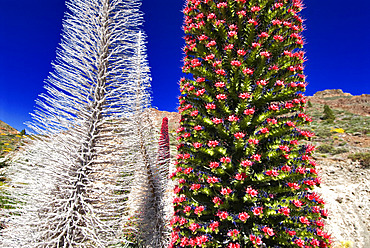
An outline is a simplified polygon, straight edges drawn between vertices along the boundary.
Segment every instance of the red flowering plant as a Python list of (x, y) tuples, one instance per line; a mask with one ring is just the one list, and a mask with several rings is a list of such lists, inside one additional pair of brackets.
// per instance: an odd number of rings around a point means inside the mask
[(303, 69), (304, 56), (302, 35), (303, 27), (299, 13), (302, 9), (302, 0), (187, 0), (184, 10), (185, 18), (185, 54), (183, 71), (191, 76), (181, 80), (180, 89), (181, 93), (179, 111), (182, 115), (178, 132), (179, 145), (176, 165), (178, 169), (171, 176), (179, 181), (174, 191), (177, 195), (173, 202), (175, 211), (172, 223), (171, 247), (330, 247), (330, 236), (323, 231), (323, 220), (327, 215), (322, 198), (312, 191), (320, 182), (315, 168), (316, 164), (311, 156), (315, 148), (299, 141), (311, 139), (313, 133), (298, 128), (312, 121), (304, 112), (306, 100), (303, 95), (306, 85)]

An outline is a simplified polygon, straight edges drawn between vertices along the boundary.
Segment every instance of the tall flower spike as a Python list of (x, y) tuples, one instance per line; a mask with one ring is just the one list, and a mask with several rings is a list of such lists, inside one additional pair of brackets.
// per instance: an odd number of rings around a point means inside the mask
[[(299, 140), (309, 139), (313, 134), (298, 127), (310, 123), (303, 112), (305, 100), (302, 94), (306, 85), (302, 70), (304, 59), (302, 31), (302, 20), (299, 14), (302, 8), (301, 0), (250, 0), (206, 1), (188, 0), (184, 9), (185, 19), (184, 29), (186, 36), (185, 57), (183, 71), (192, 75), (181, 82), (181, 98), (180, 107), (182, 118), (179, 138), (177, 169), (173, 177), (178, 184), (175, 188), (174, 210), (175, 214), (172, 221), (171, 247), (263, 247), (326, 247), (330, 245), (329, 235), (324, 232), (320, 220), (325, 214), (321, 198), (311, 190), (320, 183), (315, 174), (311, 172), (314, 167), (310, 149), (303, 142), (299, 145)], [(200, 206), (205, 211), (195, 213)]]
[[(149, 96), (148, 69), (138, 59), (143, 58), (143, 49), (138, 55), (138, 48), (143, 46), (139, 28), (142, 24), (142, 17), (139, 0), (71, 0), (67, 3), (69, 11), (65, 16), (62, 42), (54, 65), (55, 71), (51, 73), (45, 85), (46, 93), (41, 95), (37, 101), (37, 108), (33, 114), (33, 122), (28, 124), (34, 134), (24, 149), (24, 157), (15, 161), (9, 169), (9, 175), (11, 187), (7, 187), (16, 204), (14, 209), (10, 210), (7, 226), (0, 237), (1, 247), (107, 247), (113, 245), (127, 243), (128, 234), (132, 228), (130, 224), (132, 214), (130, 193), (135, 177), (135, 163), (126, 163), (127, 155), (131, 151), (133, 141), (127, 138), (133, 129), (136, 136), (146, 124), (136, 126), (139, 117), (150, 104)], [(145, 71), (145, 79), (133, 76), (138, 70)], [(154, 155), (147, 153), (151, 159), (155, 165)], [(152, 140), (156, 144), (154, 137), (149, 137), (145, 142)], [(142, 79), (145, 84), (138, 84)]]

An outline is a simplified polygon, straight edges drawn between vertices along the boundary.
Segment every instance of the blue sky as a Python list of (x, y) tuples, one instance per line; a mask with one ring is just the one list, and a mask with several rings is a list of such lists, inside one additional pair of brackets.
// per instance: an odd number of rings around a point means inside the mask
[[(51, 62), (55, 59), (56, 49), (60, 41), (61, 26), (63, 15), (66, 10), (64, 0), (0, 0), (0, 120), (1, 120), (20, 130), (26, 127), (22, 124), (31, 118), (29, 113), (33, 111), (35, 100), (43, 90), (44, 81), (52, 69)], [(311, 95), (319, 90), (340, 88), (347, 92), (354, 94), (370, 93), (370, 35), (368, 23), (370, 15), (370, 1), (366, 0), (349, 1), (339, 0), (305, 0), (306, 9), (302, 12), (307, 30), (304, 34), (307, 43), (305, 47), (308, 59), (305, 72), (309, 84), (306, 94)], [(181, 66), (183, 39), (183, 33), (181, 29), (183, 17), (181, 10), (183, 6), (183, 0), (143, 0), (142, 10), (145, 14), (145, 20), (144, 29), (148, 36), (148, 54), (152, 77), (153, 105), (161, 110), (177, 111), (178, 81), (182, 77)]]

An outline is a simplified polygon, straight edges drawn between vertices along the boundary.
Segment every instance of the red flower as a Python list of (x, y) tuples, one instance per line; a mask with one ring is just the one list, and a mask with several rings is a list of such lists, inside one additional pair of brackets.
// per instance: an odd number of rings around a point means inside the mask
[(258, 48), (262, 46), (261, 45), (260, 43), (252, 43), (252, 47), (254, 48)]
[(189, 229), (194, 232), (196, 229), (200, 228), (200, 225), (196, 223), (191, 223)]
[(277, 177), (279, 174), (276, 170), (268, 170), (267, 172), (266, 170), (266, 175)]
[(219, 182), (219, 179), (215, 177), (208, 177), (207, 180), (208, 183), (215, 183)]
[(270, 228), (266, 226), (267, 227), (262, 228), (262, 232), (263, 230), (267, 235), (272, 236), (276, 235), (275, 234), (272, 228)]
[(230, 237), (237, 237), (240, 232), (239, 230), (235, 229), (228, 231), (227, 235)]
[(296, 190), (300, 189), (300, 188), (299, 184), (295, 183), (290, 183), (289, 181), (288, 185), (289, 187)]
[(222, 157), (220, 160), (221, 163), (230, 163), (231, 162), (231, 158), (227, 157)]
[(219, 227), (219, 222), (217, 221), (212, 222), (209, 226), (213, 232), (214, 231)]
[(283, 207), (281, 208), (280, 208), (278, 212), (281, 213), (286, 216), (289, 216), (290, 212), (290, 209), (287, 207)]
[(260, 55), (263, 57), (266, 57), (267, 58), (271, 56), (271, 54), (267, 51), (262, 51), (261, 53), (260, 51)]
[(274, 21), (273, 19), (271, 23), (274, 25), (281, 25), (282, 23), (282, 21), (275, 19)]
[(186, 213), (190, 212), (191, 210), (191, 206), (185, 206), (183, 212)]
[(202, 147), (202, 144), (198, 142), (194, 143), (193, 144), (194, 148), (198, 149), (198, 148)]
[(251, 115), (255, 113), (255, 111), (252, 107), (251, 109), (248, 109), (244, 110), (244, 114), (247, 115)]
[(219, 100), (223, 100), (227, 99), (227, 96), (224, 94), (219, 94), (215, 97)]
[(217, 8), (227, 8), (227, 3), (226, 2), (222, 2), (217, 4)]
[(267, 85), (268, 81), (264, 80), (259, 80), (261, 81), (257, 81), (256, 84), (258, 85), (262, 85), (263, 86)]
[(233, 191), (229, 188), (222, 188), (220, 192), (222, 195), (228, 195)]
[(252, 197), (256, 197), (258, 195), (258, 191), (254, 189), (253, 189), (250, 187), (249, 186), (246, 190), (246, 193), (250, 195)]
[(254, 6), (252, 7), (251, 8), (251, 12), (257, 12), (261, 10), (262, 9), (258, 6)]
[(220, 75), (225, 76), (226, 74), (225, 70), (221, 69), (217, 69), (219, 70), (216, 70), (216, 74)]
[(252, 75), (254, 71), (255, 70), (253, 70), (249, 68), (245, 68), (247, 69), (243, 69), (243, 73), (245, 74)]
[(300, 218), (299, 216), (299, 221), (304, 224), (309, 225), (310, 225), (310, 222), (307, 217), (301, 216)]
[(229, 121), (231, 122), (235, 122), (239, 121), (239, 118), (238, 117), (234, 115), (230, 115), (228, 118)]
[(276, 35), (272, 38), (274, 38), (274, 40), (281, 42), (284, 40), (283, 36), (279, 35)]
[(238, 67), (241, 66), (241, 62), (236, 60), (232, 61), (231, 60), (231, 65), (234, 66)]
[(206, 103), (206, 107), (205, 105), (206, 109), (212, 109), (212, 110), (216, 109), (216, 105), (212, 103), (208, 103), (207, 105)]
[(190, 188), (190, 190), (192, 190), (196, 191), (201, 188), (201, 185), (199, 184), (192, 184)]
[(236, 31), (232, 30), (234, 31), (229, 31), (228, 34), (229, 37), (233, 37), (237, 35), (237, 31)]
[(220, 144), (219, 143), (219, 142), (215, 140), (213, 141), (209, 141), (207, 145), (210, 147), (215, 147)]
[(244, 212), (240, 213), (239, 213), (238, 217), (240, 220), (244, 222), (250, 217), (248, 213)]
[(242, 56), (246, 55), (247, 52), (245, 50), (239, 49), (237, 52), (238, 55)]
[(243, 180), (247, 177), (245, 173), (243, 172), (244, 173), (240, 173), (236, 174), (234, 178), (241, 181), (242, 180)]
[(213, 40), (209, 42), (206, 46), (207, 47), (211, 47), (216, 45), (216, 41)]
[(218, 124), (224, 123), (223, 122), (223, 120), (218, 118), (214, 118), (213, 117), (212, 122), (217, 125)]
[(241, 165), (244, 167), (248, 167), (252, 165), (254, 163), (252, 161), (248, 160), (243, 160), (245, 161), (241, 161)]
[(294, 242), (300, 247), (304, 247), (304, 243), (305, 244), (303, 240), (299, 238), (300, 239), (296, 239)]
[(199, 96), (204, 94), (206, 90), (205, 89), (201, 89), (199, 90), (194, 94), (197, 96)]
[(255, 154), (251, 156), (251, 158), (257, 161), (260, 161), (261, 157), (261, 155), (257, 154)]
[(299, 208), (304, 204), (299, 200), (293, 200), (292, 202), (294, 205), (295, 206), (298, 208)]
[(263, 128), (259, 130), (260, 132), (264, 134), (269, 133), (269, 129), (267, 128)]
[(195, 111), (192, 111), (190, 115), (194, 117), (198, 115), (199, 113), (199, 111), (197, 110), (193, 110)]
[(222, 204), (222, 202), (220, 198), (218, 197), (214, 197), (212, 201), (213, 201), (214, 204)]
[(233, 243), (228, 243), (230, 244), (226, 247), (229, 248), (240, 248), (240, 244), (236, 243), (235, 244)]
[(194, 130), (199, 131), (203, 129), (203, 127), (199, 125), (198, 125), (194, 127)]
[(207, 19), (215, 19), (216, 17), (217, 16), (213, 13), (209, 13), (211, 14), (208, 14)]
[(239, 96), (239, 98), (246, 99), (250, 97), (251, 95), (248, 93), (240, 93)]
[(276, 104), (272, 104), (269, 106), (269, 110), (270, 110), (274, 111), (279, 110), (279, 106)]
[(252, 138), (247, 141), (250, 143), (256, 145), (260, 142), (258, 141), (260, 140)]
[(219, 163), (217, 162), (210, 162), (210, 163), (209, 167), (213, 169), (214, 168), (215, 168), (219, 167)]
[(202, 35), (198, 37), (199, 42), (200, 41), (207, 40), (208, 38), (208, 36), (204, 35)]
[(205, 210), (205, 207), (203, 206), (199, 206), (195, 208), (194, 213), (198, 215), (202, 213), (201, 212)]
[[(246, 14), (246, 11), (242, 10), (240, 11), (239, 12), (238, 10), (237, 15), (240, 17), (244, 16), (245, 18)], [(239, 0), (239, 1), (240, 1), (241, 0)]]
[(193, 170), (193, 168), (189, 167), (190, 168), (186, 168), (184, 171), (184, 174), (190, 174)]
[[(205, 58), (206, 61), (212, 60), (216, 57), (215, 56), (214, 54), (209, 54), (211, 55), (207, 55)], [(198, 82), (198, 81), (197, 80), (197, 82)], [(204, 81), (203, 80), (203, 82), (204, 82)]]
[(217, 82), (216, 84), (215, 82), (215, 87), (217, 87), (221, 88), (225, 87), (225, 83), (223, 82)]
[(241, 132), (237, 132), (239, 133), (235, 133), (234, 135), (236, 139), (240, 139), (245, 137), (245, 134)]
[(227, 218), (229, 215), (227, 211), (219, 211), (217, 214), (218, 217), (223, 220)]
[(296, 235), (296, 231), (292, 230), (290, 230), (286, 232), (291, 236), (292, 236)]
[(269, 34), (266, 32), (262, 32), (259, 36), (260, 38), (264, 38), (269, 37)]

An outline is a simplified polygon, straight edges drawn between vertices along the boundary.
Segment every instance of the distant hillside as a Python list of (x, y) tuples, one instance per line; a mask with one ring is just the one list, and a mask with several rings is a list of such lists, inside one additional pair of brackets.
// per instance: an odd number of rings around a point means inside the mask
[(0, 120), (0, 158), (4, 156), (7, 153), (14, 150), (20, 145), (21, 137), (20, 132), (18, 131), (14, 128)]

